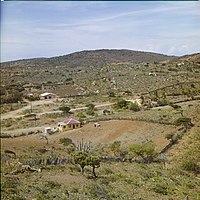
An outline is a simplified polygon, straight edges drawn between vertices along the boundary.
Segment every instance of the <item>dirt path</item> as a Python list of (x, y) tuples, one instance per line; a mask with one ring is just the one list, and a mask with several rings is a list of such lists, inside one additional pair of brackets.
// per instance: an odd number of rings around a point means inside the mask
[(31, 111), (31, 107), (38, 106), (38, 105), (51, 104), (56, 103), (52, 100), (40, 100), (36, 101), (30, 102), (30, 104), (19, 109), (14, 111), (11, 111), (7, 113), (1, 115), (1, 119), (4, 120), (2, 119), (14, 118), (20, 117), (24, 116), (19, 113), (21, 113), (25, 110), (30, 109)]
[[(51, 100), (39, 100), (41, 101), (36, 101), (32, 102), (32, 105), (31, 104), (17, 110), (13, 111), (11, 111), (7, 113), (1, 115), (1, 120), (7, 119), (10, 118), (17, 118), (25, 116), (19, 113), (22, 113), (24, 110), (31, 109), (31, 105), (33, 108), (35, 106), (47, 104), (55, 104), (55, 102)], [(50, 111), (39, 113), (36, 114), (39, 116), (46, 114), (61, 113), (62, 113), (62, 111), (58, 111), (60, 110), (56, 111)], [(100, 104), (95, 106), (95, 108), (100, 108), (109, 106), (113, 104), (114, 103), (103, 103), (105, 104)], [(89, 108), (87, 107), (78, 107), (80, 108), (76, 108), (69, 110), (72, 112), (81, 110), (85, 110)]]

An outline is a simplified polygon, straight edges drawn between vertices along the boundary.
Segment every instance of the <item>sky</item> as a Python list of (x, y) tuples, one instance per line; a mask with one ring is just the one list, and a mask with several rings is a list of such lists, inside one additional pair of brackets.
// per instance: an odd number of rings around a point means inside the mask
[(142, 1), (82, 1), (31, 1), (27, 2), (23, 1), (5, 1), (1, 3), (1, 62), (21, 59), (41, 57), (50, 57), (64, 55), (77, 51), (99, 49), (127, 49), (161, 53), (169, 55), (178, 55), (178, 56), (200, 52), (200, 1), (181, 1), (183, 2), (175, 1), (152, 1), (148, 2)]

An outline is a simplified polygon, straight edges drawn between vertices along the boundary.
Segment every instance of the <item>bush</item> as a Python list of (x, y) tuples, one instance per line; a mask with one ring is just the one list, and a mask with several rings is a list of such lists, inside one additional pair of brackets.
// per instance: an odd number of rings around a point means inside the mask
[(111, 113), (111, 111), (106, 109), (104, 111), (103, 109), (103, 114), (106, 115), (112, 114)]
[(140, 109), (140, 108), (138, 104), (136, 103), (131, 103), (129, 109), (136, 112), (141, 110)]
[(62, 112), (66, 114), (69, 113), (70, 109), (70, 107), (66, 106), (62, 106), (58, 108), (60, 109), (58, 110), (64, 111)]
[(132, 153), (134, 154), (132, 155), (139, 156), (143, 159), (145, 163), (149, 163), (149, 162), (153, 161), (153, 157), (155, 154), (155, 144), (154, 144), (151, 142), (148, 143), (140, 145), (136, 144), (135, 144), (129, 147), (129, 151)]
[(175, 133), (169, 133), (165, 135), (165, 137), (167, 140), (171, 140), (173, 138), (174, 134)]
[(178, 118), (175, 122), (176, 123), (174, 124), (178, 126), (183, 125), (186, 131), (187, 131), (187, 129), (192, 127), (193, 125), (191, 121), (191, 118), (181, 117), (182, 118)]
[(166, 99), (160, 99), (162, 100), (158, 100), (158, 105), (160, 106), (164, 106), (169, 104), (169, 101)]
[(113, 152), (115, 156), (119, 153), (121, 144), (121, 141), (116, 141), (114, 142), (110, 145), (111, 152), (112, 151)]
[(71, 144), (74, 144), (72, 140), (73, 139), (67, 138), (61, 138), (59, 139), (59, 143), (60, 143), (66, 146), (67, 146)]
[(86, 115), (83, 113), (81, 112), (76, 115), (78, 118), (86, 118)]
[(109, 97), (115, 97), (116, 96), (114, 92), (113, 91), (109, 91), (108, 94)]
[(129, 104), (129, 102), (123, 99), (119, 99), (114, 105), (115, 108), (118, 109), (127, 109)]
[(87, 116), (88, 115), (94, 116), (95, 114), (94, 110), (88, 109), (86, 112)]
[(94, 110), (95, 106), (96, 105), (89, 103), (91, 104), (87, 104), (86, 107), (88, 107), (89, 110)]
[(200, 173), (200, 166), (193, 160), (187, 160), (189, 159), (182, 161), (181, 168), (188, 171), (192, 171), (195, 172)]
[(40, 97), (38, 96), (27, 96), (26, 98), (31, 101), (35, 101), (40, 99)]

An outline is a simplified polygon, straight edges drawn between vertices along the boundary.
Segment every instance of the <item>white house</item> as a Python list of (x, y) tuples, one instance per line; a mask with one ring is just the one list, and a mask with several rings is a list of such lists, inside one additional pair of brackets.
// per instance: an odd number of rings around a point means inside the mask
[(52, 99), (56, 97), (56, 94), (46, 92), (41, 94), (40, 95), (40, 99)]

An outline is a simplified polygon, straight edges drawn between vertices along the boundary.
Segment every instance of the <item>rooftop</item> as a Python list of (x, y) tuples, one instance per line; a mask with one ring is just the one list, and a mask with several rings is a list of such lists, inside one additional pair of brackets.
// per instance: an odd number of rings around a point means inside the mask
[(68, 124), (79, 124), (81, 123), (77, 120), (70, 118), (72, 119), (64, 120), (63, 123)]
[(44, 92), (46, 93), (43, 93), (39, 96), (45, 96), (52, 95), (56, 95), (52, 93)]

